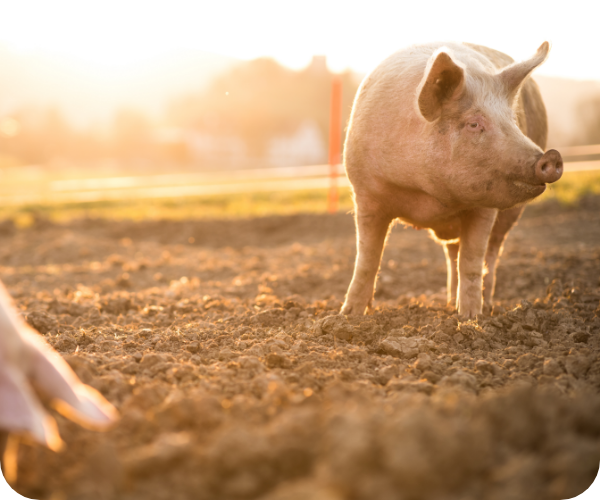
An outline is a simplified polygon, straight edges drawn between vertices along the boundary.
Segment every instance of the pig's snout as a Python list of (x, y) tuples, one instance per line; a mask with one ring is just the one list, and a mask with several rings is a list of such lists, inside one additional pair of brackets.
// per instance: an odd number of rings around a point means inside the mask
[(553, 149), (546, 151), (537, 162), (535, 166), (535, 173), (538, 180), (544, 183), (551, 183), (555, 182), (561, 178), (563, 171), (563, 163), (562, 158), (559, 152)]

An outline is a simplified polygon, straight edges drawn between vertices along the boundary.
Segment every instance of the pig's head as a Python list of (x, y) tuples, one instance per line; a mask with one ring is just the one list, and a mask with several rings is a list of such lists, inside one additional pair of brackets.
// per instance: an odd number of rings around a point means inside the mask
[(517, 122), (518, 96), (530, 73), (545, 60), (549, 52), (549, 44), (545, 41), (531, 59), (510, 65), (498, 71), (487, 58), (478, 53), (469, 54), (459, 53), (455, 54), (449, 49), (442, 47), (431, 56), (417, 91), (417, 110), (427, 123), (429, 165), (439, 190), (445, 190), (444, 198), (463, 204), (505, 209), (534, 198), (544, 191), (547, 183), (555, 182), (561, 177), (563, 165), (559, 152), (551, 150), (546, 153), (523, 133)]

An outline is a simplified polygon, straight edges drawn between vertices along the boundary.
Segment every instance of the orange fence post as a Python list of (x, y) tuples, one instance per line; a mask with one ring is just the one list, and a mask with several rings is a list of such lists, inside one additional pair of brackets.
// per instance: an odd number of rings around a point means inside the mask
[(339, 198), (337, 181), (338, 173), (338, 165), (341, 159), (341, 132), (342, 90), (342, 82), (339, 75), (333, 75), (332, 79), (330, 113), (329, 148), (330, 189), (328, 195), (328, 213), (335, 213), (338, 208), (338, 198)]

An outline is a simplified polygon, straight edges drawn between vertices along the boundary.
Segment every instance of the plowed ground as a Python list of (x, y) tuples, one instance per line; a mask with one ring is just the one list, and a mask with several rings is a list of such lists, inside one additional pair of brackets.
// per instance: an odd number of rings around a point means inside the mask
[(363, 317), (337, 317), (351, 275), (355, 250), (352, 215), (293, 216), (238, 220), (115, 222), (88, 219), (57, 226), (41, 219), (28, 229), (15, 229), (9, 221), (0, 224), (0, 274), (28, 321), (66, 358), (82, 380), (98, 389), (121, 410), (122, 418), (110, 432), (94, 433), (56, 416), (67, 448), (58, 454), (28, 443), (20, 447), (17, 491), (32, 498), (92, 500), (112, 499), (419, 500), (518, 500), (570, 498), (585, 490), (595, 478), (600, 460), (600, 200), (589, 197), (576, 211), (547, 203), (530, 207), (509, 237), (498, 273), (497, 302), (492, 315), (462, 324), (452, 309), (444, 307), (445, 266), (442, 249), (423, 231), (395, 227), (385, 250), (373, 314)]

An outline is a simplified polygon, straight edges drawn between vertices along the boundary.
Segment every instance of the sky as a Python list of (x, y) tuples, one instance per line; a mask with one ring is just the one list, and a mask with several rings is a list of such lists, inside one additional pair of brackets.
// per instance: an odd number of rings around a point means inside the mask
[[(363, 75), (393, 52), (408, 45), (433, 41), (464, 41), (481, 44), (503, 51), (517, 60), (527, 59), (546, 39), (552, 43), (550, 57), (534, 74), (600, 82), (600, 34), (594, 2), (587, 0), (504, 0), (500, 2), (452, 0), (370, 0), (361, 2), (321, 0), (0, 0), (0, 61), (4, 61), (4, 73), (0, 67), (0, 117), (24, 106), (49, 106), (59, 108), (72, 124), (83, 127), (109, 123), (117, 110), (126, 107), (137, 109), (158, 121), (173, 98), (197, 91), (238, 61), (270, 56), (291, 69), (306, 68), (314, 55), (325, 55), (330, 69), (337, 72), (349, 69)], [(584, 97), (580, 88), (571, 87), (547, 103), (558, 105), (568, 98), (577, 103)]]
[(105, 72), (118, 72), (161, 55), (184, 49), (200, 50), (246, 59), (268, 56), (291, 68), (298, 69), (307, 65), (314, 54), (326, 55), (330, 69), (339, 71), (350, 68), (359, 72), (366, 72), (395, 50), (410, 44), (438, 40), (466, 41), (486, 45), (507, 53), (517, 59), (529, 58), (543, 41), (549, 40), (553, 46), (549, 59), (537, 73), (568, 78), (600, 80), (600, 41), (596, 2), (577, 0), (563, 1), (505, 0), (501, 2), (449, 0), (410, 1), (374, 0), (359, 2), (315, 0), (290, 1), (280, 0), (143, 0), (0, 0), (0, 45), (20, 52), (58, 56), (85, 65), (101, 68)]

